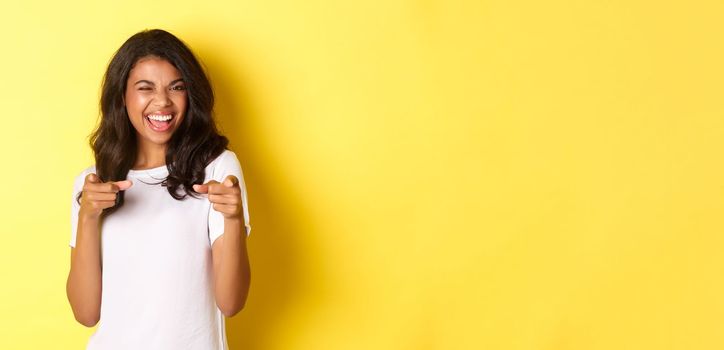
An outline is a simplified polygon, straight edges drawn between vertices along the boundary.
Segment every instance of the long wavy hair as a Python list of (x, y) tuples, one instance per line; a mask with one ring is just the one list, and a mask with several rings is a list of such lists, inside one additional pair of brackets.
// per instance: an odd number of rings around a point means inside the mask
[[(125, 92), (129, 73), (139, 59), (149, 56), (154, 56), (166, 60), (179, 71), (187, 87), (187, 108), (185, 116), (168, 143), (165, 159), (169, 174), (160, 184), (167, 187), (169, 193), (175, 200), (184, 200), (188, 195), (198, 199), (199, 193), (193, 190), (192, 184), (204, 183), (205, 175), (205, 167), (226, 149), (229, 140), (218, 132), (213, 115), (214, 96), (210, 82), (200, 63), (187, 45), (169, 32), (159, 29), (148, 29), (132, 35), (118, 50), (112, 58), (104, 75), (100, 103), (100, 123), (90, 136), (90, 145), (94, 153), (97, 176), (104, 182), (125, 180), (137, 157), (137, 138), (136, 131), (130, 121), (124, 103)], [(124, 204), (124, 191), (119, 191), (116, 199), (116, 203), (113, 207), (102, 210), (101, 218), (110, 215)], [(183, 187), (184, 193), (178, 194), (179, 187)], [(81, 192), (76, 199), (80, 202)]]

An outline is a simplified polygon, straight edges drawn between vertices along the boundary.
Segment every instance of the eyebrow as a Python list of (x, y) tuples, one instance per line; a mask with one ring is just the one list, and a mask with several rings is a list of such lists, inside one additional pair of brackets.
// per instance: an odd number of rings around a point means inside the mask
[[(156, 85), (152, 82), (147, 80), (142, 80), (144, 79), (140, 80), (139, 80), (134, 83), (134, 86), (140, 83), (147, 83), (151, 85)], [(178, 82), (183, 82), (183, 78), (179, 78), (171, 82), (169, 85), (172, 85)]]

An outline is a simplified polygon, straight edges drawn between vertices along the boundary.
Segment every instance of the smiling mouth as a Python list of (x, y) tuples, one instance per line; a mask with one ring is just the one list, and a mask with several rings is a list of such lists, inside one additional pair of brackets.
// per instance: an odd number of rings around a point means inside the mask
[(166, 115), (158, 114), (150, 114), (145, 116), (144, 119), (147, 121), (149, 128), (157, 132), (164, 132), (169, 130), (173, 121), (175, 120), (175, 114), (171, 113), (172, 114), (164, 114)]

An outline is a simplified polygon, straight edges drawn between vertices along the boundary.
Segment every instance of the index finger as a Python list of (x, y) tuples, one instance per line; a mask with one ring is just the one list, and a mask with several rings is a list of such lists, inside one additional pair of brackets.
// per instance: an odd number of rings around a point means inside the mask
[(84, 191), (101, 192), (109, 192), (116, 193), (120, 191), (119, 186), (112, 182), (105, 183), (86, 183), (83, 188)]
[(111, 182), (113, 184), (117, 186), (120, 191), (122, 191), (126, 190), (132, 186), (133, 184), (133, 182), (129, 180), (123, 180), (119, 181), (115, 181)]

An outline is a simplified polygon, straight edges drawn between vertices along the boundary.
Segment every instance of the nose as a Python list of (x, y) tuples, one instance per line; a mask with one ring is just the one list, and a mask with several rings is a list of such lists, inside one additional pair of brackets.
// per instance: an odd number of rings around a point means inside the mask
[(171, 101), (169, 97), (168, 98), (168, 93), (164, 89), (160, 89), (162, 90), (157, 94), (156, 95), (154, 104), (163, 107), (167, 106), (171, 104)]

